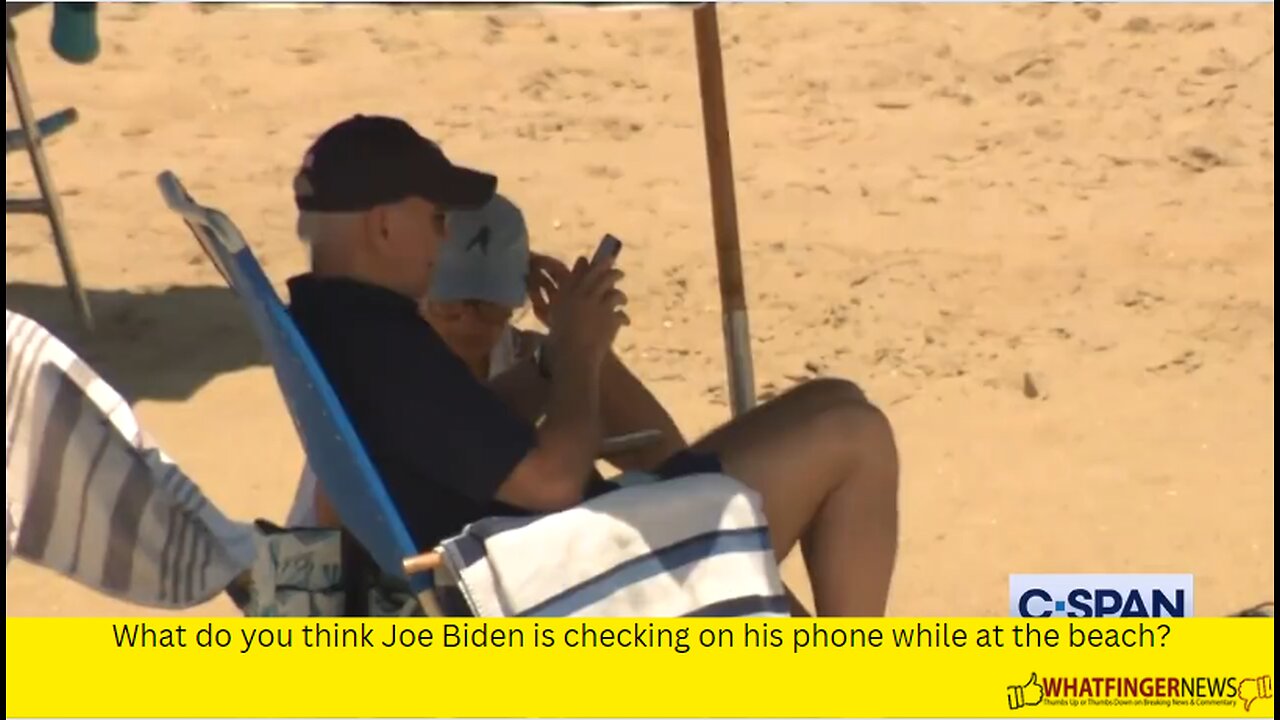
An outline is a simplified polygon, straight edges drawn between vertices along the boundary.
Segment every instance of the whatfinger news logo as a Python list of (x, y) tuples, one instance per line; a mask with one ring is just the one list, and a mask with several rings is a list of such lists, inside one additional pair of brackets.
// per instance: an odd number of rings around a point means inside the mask
[(1010, 617), (1129, 618), (1180, 618), (1193, 616), (1193, 575), (1187, 574), (1017, 574), (1009, 576)]
[(1031, 672), (1029, 681), (1006, 686), (1006, 698), (1009, 709), (1014, 711), (1026, 708), (1102, 706), (1107, 707), (1140, 706), (1166, 707), (1213, 706), (1225, 708), (1239, 706), (1247, 713), (1253, 711), (1259, 700), (1271, 700), (1273, 696), (1273, 682), (1271, 674), (1249, 677), (1224, 676), (1172, 677), (1137, 676), (1117, 677), (1077, 676), (1073, 677), (1043, 677)]

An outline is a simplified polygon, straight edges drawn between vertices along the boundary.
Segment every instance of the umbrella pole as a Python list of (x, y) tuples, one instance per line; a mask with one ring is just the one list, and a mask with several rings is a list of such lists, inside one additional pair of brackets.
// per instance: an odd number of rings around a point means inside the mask
[(706, 150), (709, 170), (714, 232), (722, 310), (731, 410), (735, 416), (747, 411), (755, 405), (755, 392), (748, 320), (740, 245), (719, 29), (715, 3), (698, 5), (693, 11), (693, 18)]

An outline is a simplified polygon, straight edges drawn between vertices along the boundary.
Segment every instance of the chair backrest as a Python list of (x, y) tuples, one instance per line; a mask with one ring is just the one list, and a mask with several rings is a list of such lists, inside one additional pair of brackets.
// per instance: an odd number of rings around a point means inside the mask
[[(224, 213), (196, 204), (173, 172), (162, 172), (157, 181), (168, 206), (180, 215), (243, 304), (267, 353), (311, 467), (346, 528), (362, 543), (385, 573), (404, 578), (403, 561), (419, 552), (321, 368), (238, 229)], [(431, 588), (430, 572), (408, 578), (418, 592)]]

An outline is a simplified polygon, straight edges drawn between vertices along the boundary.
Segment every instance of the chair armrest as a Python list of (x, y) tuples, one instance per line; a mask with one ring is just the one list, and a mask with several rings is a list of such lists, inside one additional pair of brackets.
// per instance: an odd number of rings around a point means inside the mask
[(403, 568), (406, 575), (411, 576), (431, 572), (438, 568), (442, 564), (443, 559), (440, 553), (435, 551), (431, 551), (407, 558), (403, 562)]

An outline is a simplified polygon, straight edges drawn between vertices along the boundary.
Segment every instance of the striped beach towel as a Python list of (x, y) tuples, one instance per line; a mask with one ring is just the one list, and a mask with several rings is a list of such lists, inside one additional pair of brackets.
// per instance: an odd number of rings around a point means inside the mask
[(789, 608), (758, 494), (724, 475), (696, 475), (663, 482), (626, 487), (593, 499), (567, 511), (530, 518), (488, 518), (469, 525), (460, 535), (442, 544), (444, 563), (436, 575), (442, 590), (457, 588), (476, 616), (613, 617), (746, 616), (789, 616)]
[(109, 595), (144, 606), (173, 609), (191, 607), (214, 598), (255, 561), (255, 534), (251, 527), (229, 521), (158, 447), (144, 436), (128, 403), (63, 343), (30, 318), (6, 310), (6, 562), (15, 554)]

